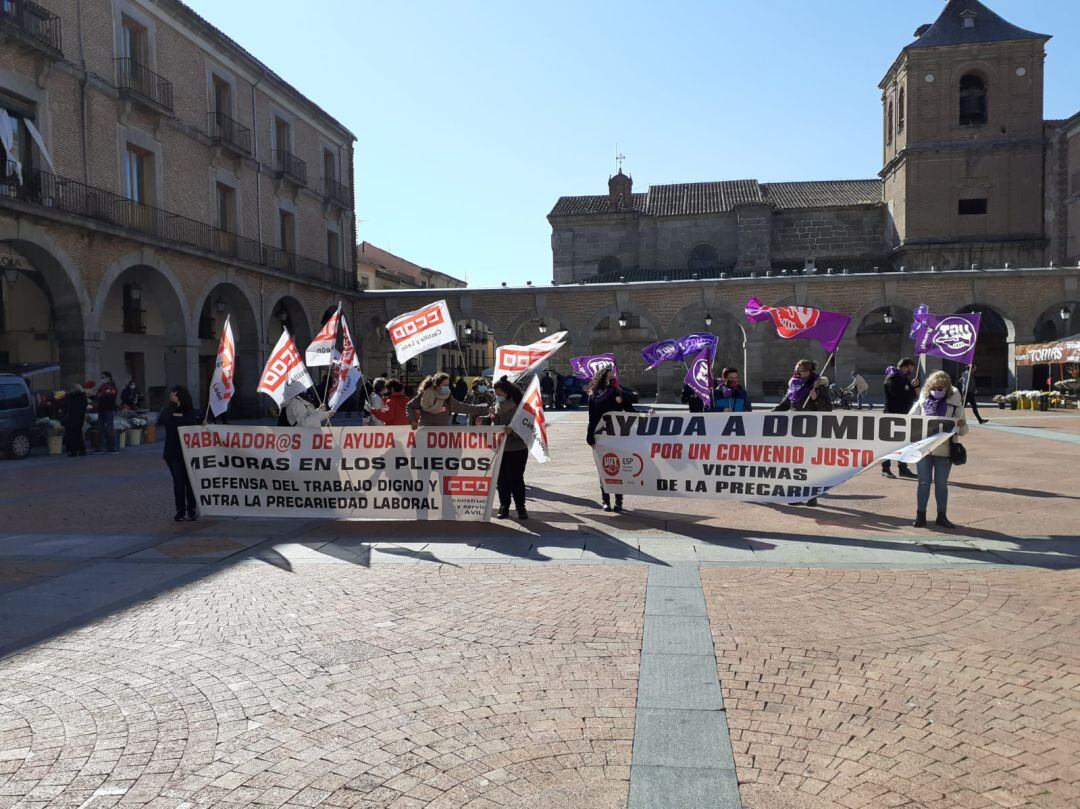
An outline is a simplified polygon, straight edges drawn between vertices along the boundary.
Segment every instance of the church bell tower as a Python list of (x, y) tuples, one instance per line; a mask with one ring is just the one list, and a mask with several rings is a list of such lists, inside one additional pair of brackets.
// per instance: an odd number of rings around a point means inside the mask
[(978, 0), (948, 0), (936, 22), (918, 27), (914, 41), (903, 49), (879, 85), (882, 95), (884, 197), (889, 213), (889, 237), (894, 263), (914, 269), (984, 267), (1043, 266), (1046, 252), (1043, 221), (1043, 70), (1047, 37), (1008, 23)]

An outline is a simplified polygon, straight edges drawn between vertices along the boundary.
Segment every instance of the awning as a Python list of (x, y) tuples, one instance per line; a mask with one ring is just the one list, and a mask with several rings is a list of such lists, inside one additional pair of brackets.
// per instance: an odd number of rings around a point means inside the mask
[(48, 166), (51, 173), (55, 174), (56, 171), (42, 136), (35, 126), (28, 118), (24, 118), (23, 121), (43, 160)]
[(1021, 367), (1028, 366), (1051, 364), (1069, 364), (1080, 363), (1080, 334), (1057, 341), (1037, 344), (1019, 345), (1014, 346), (1014, 354), (1016, 365)]

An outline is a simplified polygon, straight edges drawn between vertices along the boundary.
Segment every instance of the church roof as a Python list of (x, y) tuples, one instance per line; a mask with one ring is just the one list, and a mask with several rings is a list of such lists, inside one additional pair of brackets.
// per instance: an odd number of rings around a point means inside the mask
[(777, 208), (784, 209), (835, 207), (877, 204), (882, 203), (882, 181), (877, 179), (859, 180), (790, 182), (764, 184), (761, 186), (766, 200)]
[(647, 196), (646, 213), (652, 216), (670, 216), (708, 214), (728, 212), (741, 205), (752, 204), (765, 204), (760, 187), (756, 180), (736, 180), (730, 181), (685, 183), (650, 186)]
[[(813, 181), (760, 184), (755, 180), (743, 180), (655, 185), (650, 187), (647, 193), (633, 193), (633, 210), (648, 216), (685, 216), (727, 213), (742, 205), (765, 205), (780, 209), (835, 207), (878, 204), (882, 201), (881, 180), (864, 180)], [(617, 213), (606, 195), (566, 196), (560, 198), (548, 216), (579, 216)]]
[[(912, 43), (908, 48), (922, 48), (1029, 39), (1050, 39), (1049, 35), (1041, 34), (1023, 29), (1008, 22), (992, 11), (978, 0), (949, 0), (937, 20)], [(969, 16), (974, 16), (974, 26), (965, 27), (965, 18)]]
[[(620, 212), (610, 202), (609, 195), (571, 196), (564, 196), (559, 198), (549, 216), (573, 216), (607, 214)], [(646, 193), (633, 193), (632, 198), (632, 210), (642, 213), (645, 207)]]

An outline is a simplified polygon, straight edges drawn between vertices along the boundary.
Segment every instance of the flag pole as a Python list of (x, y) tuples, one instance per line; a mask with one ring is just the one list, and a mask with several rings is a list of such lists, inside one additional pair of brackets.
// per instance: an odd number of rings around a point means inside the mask
[[(830, 353), (819, 375), (819, 378), (824, 377), (825, 372), (829, 367), (835, 356), (835, 351)], [(807, 395), (806, 399), (805, 399), (800, 407), (805, 408), (809, 400), (815, 389), (813, 386), (811, 390)], [(816, 385), (816, 379), (815, 381), (815, 387)]]
[(321, 404), (325, 406), (328, 397), (331, 378), (333, 374), (334, 362), (333, 356), (341, 333), (340, 322), (342, 306), (342, 301), (339, 299), (335, 316), (338, 318), (335, 333), (334, 347), (331, 352), (330, 357), (330, 363), (328, 367), (326, 382)]

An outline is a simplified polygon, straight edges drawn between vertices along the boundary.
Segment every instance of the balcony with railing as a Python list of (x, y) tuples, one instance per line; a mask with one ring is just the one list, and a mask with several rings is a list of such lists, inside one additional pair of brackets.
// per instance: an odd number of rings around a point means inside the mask
[(276, 149), (274, 153), (274, 165), (277, 175), (288, 179), (300, 185), (306, 185), (307, 181), (306, 168), (306, 162), (287, 151), (282, 149)]
[(347, 186), (335, 179), (328, 177), (323, 177), (323, 184), (324, 194), (327, 200), (335, 204), (344, 209), (349, 208), (349, 194)]
[(208, 117), (207, 133), (211, 140), (236, 153), (244, 156), (251, 155), (251, 130), (223, 113), (219, 112), (209, 112)]
[(146, 334), (146, 326), (145, 309), (126, 306), (122, 309), (123, 321), (123, 333), (132, 334)]
[(0, 180), (0, 207), (8, 200), (45, 209), (50, 213), (77, 216), (103, 223), (134, 235), (207, 252), (231, 262), (241, 262), (271, 269), (350, 290), (357, 289), (355, 274), (342, 268), (335, 268), (320, 260), (311, 259), (163, 209), (139, 203), (109, 191), (84, 184), (78, 181), (24, 166), (20, 183), (10, 163)]
[(12, 35), (21, 42), (55, 59), (62, 59), (61, 21), (58, 17), (31, 0), (0, 0), (0, 32)]
[(117, 67), (117, 81), (121, 94), (129, 97), (157, 110), (172, 113), (173, 109), (173, 84), (152, 71), (147, 67), (130, 58), (115, 59)]

